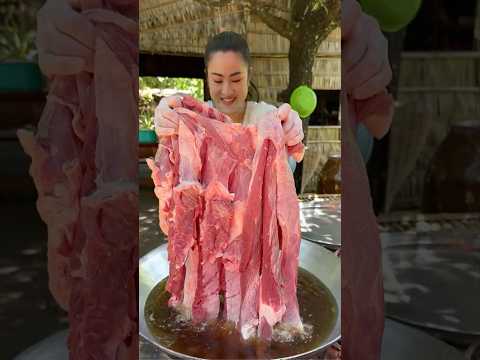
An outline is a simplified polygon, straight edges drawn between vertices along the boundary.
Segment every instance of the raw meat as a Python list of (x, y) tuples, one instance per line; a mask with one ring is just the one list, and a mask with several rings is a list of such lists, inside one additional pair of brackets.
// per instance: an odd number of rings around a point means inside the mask
[[(48, 227), (49, 236), (48, 243), (49, 282), (52, 293), (61, 306), (69, 312), (70, 327), (69, 344), (70, 359), (136, 359), (138, 355), (138, 310), (137, 300), (138, 278), (138, 250), (137, 119), (138, 76), (137, 49), (138, 22), (101, 7), (109, 1), (85, 1), (83, 15), (88, 17), (95, 26), (97, 33), (93, 58), (86, 62), (93, 66), (94, 75), (85, 71), (77, 75), (53, 77), (47, 103), (36, 134), (19, 130), (18, 135), (25, 150), (32, 158), (31, 173), (38, 192), (38, 211)], [(122, 5), (132, 12), (132, 2), (123, 1)]]
[[(288, 150), (285, 146), (282, 127), (276, 112), (269, 113), (255, 126), (244, 126), (232, 123), (228, 117), (190, 97), (185, 97), (182, 106), (167, 115), (178, 117), (178, 131), (160, 134), (159, 149), (154, 160), (148, 160), (155, 186), (155, 192), (159, 199), (160, 228), (168, 235), (169, 247), (170, 275), (167, 288), (171, 295), (169, 303), (194, 322), (216, 320), (219, 316), (234, 322), (245, 339), (255, 335), (270, 341), (275, 326), (281, 324), (299, 332), (303, 331), (296, 295), (296, 285), (300, 239), (299, 208), (293, 177), (287, 162), (287, 152), (296, 154), (300, 160), (304, 152), (302, 143)], [(224, 309), (220, 314), (220, 295), (224, 296)]]
[(342, 94), (342, 109), (347, 113), (341, 117), (347, 119), (342, 129), (342, 178), (345, 182), (342, 187), (342, 264), (349, 264), (342, 267), (342, 355), (346, 359), (380, 359), (384, 323), (383, 282), (381, 259), (381, 247), (378, 227), (373, 209), (366, 169), (353, 134), (352, 119), (356, 118), (354, 102), (347, 100), (346, 95)]
[[(377, 50), (373, 47), (368, 50), (369, 54), (375, 54), (374, 58), (366, 54), (360, 63), (354, 48), (359, 51), (360, 47), (350, 46), (350, 50), (342, 53), (342, 90), (341, 94), (342, 142), (342, 261), (342, 343), (342, 358), (346, 360), (355, 360), (359, 359), (372, 360), (380, 359), (384, 323), (383, 284), (380, 237), (370, 195), (369, 182), (365, 165), (355, 138), (358, 122), (362, 122), (373, 136), (380, 138), (385, 135), (390, 127), (393, 115), (394, 105), (393, 99), (384, 87), (390, 80), (387, 51), (377, 51), (381, 48), (382, 36), (377, 24), (363, 13), (359, 2), (352, 0), (342, 0), (342, 43), (365, 44), (374, 44), (379, 45)], [(357, 88), (362, 92), (362, 99), (352, 96), (354, 75), (359, 76), (359, 72), (352, 69), (364, 68), (367, 73), (374, 67), (373, 63), (378, 60), (385, 61), (383, 69), (369, 79), (365, 78)], [(379, 92), (375, 95), (367, 98), (366, 93), (374, 90)], [(345, 73), (351, 69), (350, 77)]]

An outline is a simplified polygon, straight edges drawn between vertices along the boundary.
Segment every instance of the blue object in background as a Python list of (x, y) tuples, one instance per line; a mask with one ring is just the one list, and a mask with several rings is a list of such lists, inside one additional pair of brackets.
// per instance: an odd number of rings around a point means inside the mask
[(367, 128), (361, 123), (359, 123), (357, 127), (357, 132), (356, 136), (358, 145), (363, 158), (366, 164), (369, 160), (371, 156), (373, 149), (374, 141), (372, 136), (369, 132)]
[(288, 163), (292, 172), (293, 174), (296, 168), (297, 163), (293, 157), (289, 156), (288, 159)]
[(0, 92), (37, 92), (42, 90), (43, 86), (43, 78), (38, 64), (29, 62), (6, 62), (4, 63), (0, 63)]
[(140, 131), (139, 129), (138, 138), (140, 143), (143, 144), (150, 144), (155, 143), (157, 142), (157, 138), (156, 134), (154, 130), (147, 130), (141, 129)]

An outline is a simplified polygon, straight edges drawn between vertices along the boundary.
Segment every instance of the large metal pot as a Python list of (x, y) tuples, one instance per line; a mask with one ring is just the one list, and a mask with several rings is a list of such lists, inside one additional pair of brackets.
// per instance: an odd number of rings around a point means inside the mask
[[(311, 243), (307, 241), (301, 241), (299, 266), (317, 277), (330, 291), (333, 295), (337, 304), (338, 312), (337, 318), (334, 326), (331, 332), (318, 347), (308, 352), (284, 358), (282, 359), (298, 359), (307, 358), (312, 359), (313, 356), (318, 356), (325, 351), (328, 346), (340, 339), (341, 333), (341, 272), (340, 259), (324, 248), (316, 244)], [(139, 327), (140, 335), (159, 347), (162, 351), (176, 357), (184, 359), (200, 359), (185, 354), (181, 354), (170, 349), (162, 345), (151, 333), (147, 325), (144, 315), (144, 307), (148, 296), (152, 289), (162, 280), (167, 277), (169, 272), (168, 263), (167, 245), (165, 244), (152, 251), (140, 259), (139, 266)]]

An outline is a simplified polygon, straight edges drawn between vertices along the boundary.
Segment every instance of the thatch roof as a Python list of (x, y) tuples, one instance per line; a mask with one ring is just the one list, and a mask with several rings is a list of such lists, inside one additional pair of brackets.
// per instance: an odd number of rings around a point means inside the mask
[(229, 29), (242, 34), (246, 32), (245, 26), (244, 13), (235, 6), (227, 6), (221, 13), (216, 9), (201, 5), (192, 0), (171, 1), (163, 0), (145, 0), (140, 2), (140, 51), (150, 53), (199, 55), (203, 53), (207, 40), (210, 35), (219, 31), (223, 24), (227, 23)]
[[(202, 5), (193, 0), (181, 0), (177, 1), (163, 0), (141, 0), (140, 5), (140, 51), (149, 53), (170, 54), (202, 55), (209, 37), (223, 30), (229, 30), (238, 32), (246, 37), (253, 55), (285, 56), (288, 52), (289, 41), (273, 31), (247, 11), (234, 4), (219, 9)], [(340, 56), (340, 30), (336, 29), (320, 46), (319, 55), (324, 56)], [(279, 5), (284, 2), (288, 0), (280, 0)]]
[[(229, 30), (237, 32), (246, 37), (253, 57), (253, 76), (263, 100), (276, 101), (278, 93), (288, 86), (288, 63), (289, 40), (279, 35), (246, 10), (235, 5), (231, 5), (220, 8), (208, 7), (200, 4), (194, 0), (142, 0), (140, 4), (140, 52), (167, 55), (203, 56), (204, 50), (209, 38), (220, 31)], [(340, 77), (341, 73), (340, 55), (341, 49), (341, 33), (338, 27), (321, 44), (318, 51), (313, 70), (314, 77), (313, 89), (341, 89)], [(287, 6), (289, 0), (279, 0), (279, 5)]]

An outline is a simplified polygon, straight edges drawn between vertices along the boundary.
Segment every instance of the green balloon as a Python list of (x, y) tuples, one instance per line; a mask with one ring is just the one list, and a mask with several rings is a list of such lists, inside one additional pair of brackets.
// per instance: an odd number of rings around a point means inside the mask
[(317, 98), (315, 93), (309, 86), (301, 85), (295, 89), (292, 93), (290, 97), (290, 104), (293, 110), (297, 111), (300, 117), (305, 118), (312, 114), (316, 107), (317, 103)]
[(408, 25), (415, 17), (421, 5), (422, 0), (360, 0), (362, 8), (366, 13), (377, 19), (382, 30), (386, 32), (396, 32)]

